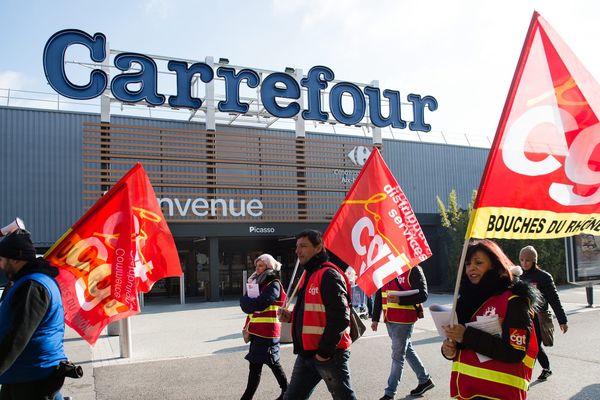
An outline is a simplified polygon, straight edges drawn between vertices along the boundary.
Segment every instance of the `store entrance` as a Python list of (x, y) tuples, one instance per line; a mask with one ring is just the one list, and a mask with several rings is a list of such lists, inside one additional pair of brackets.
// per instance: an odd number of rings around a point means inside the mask
[(282, 263), (282, 276), (287, 273), (287, 266), (295, 261), (294, 256), (295, 240), (284, 240), (276, 238), (263, 238), (259, 239), (253, 238), (227, 238), (219, 240), (219, 253), (220, 257), (219, 270), (219, 276), (224, 296), (238, 296), (242, 294), (244, 285), (243, 272), (247, 271), (248, 278), (254, 271), (254, 260), (260, 255), (264, 253), (269, 253), (277, 260)]
[[(286, 290), (295, 264), (295, 238), (263, 238), (229, 237), (218, 239), (218, 255), (219, 262), (218, 277), (212, 276), (210, 266), (211, 257), (210, 248), (210, 238), (190, 239), (180, 239), (176, 240), (181, 265), (184, 276), (185, 302), (204, 301), (214, 298), (222, 300), (228, 297), (233, 298), (242, 294), (244, 285), (244, 271), (247, 271), (247, 278), (254, 272), (254, 260), (263, 253), (268, 253), (282, 263), (281, 277)], [(159, 280), (145, 297), (150, 301), (175, 302), (180, 302), (180, 278), (172, 277)], [(211, 291), (211, 282), (217, 278), (219, 293), (213, 297)]]

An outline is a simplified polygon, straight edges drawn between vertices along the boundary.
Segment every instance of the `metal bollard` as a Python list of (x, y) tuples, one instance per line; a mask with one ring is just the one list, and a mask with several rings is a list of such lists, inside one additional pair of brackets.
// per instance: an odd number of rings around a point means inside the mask
[(586, 295), (587, 301), (588, 303), (587, 308), (593, 308), (593, 286), (592, 284), (588, 284), (586, 287)]
[(244, 270), (242, 273), (242, 285), (243, 295), (246, 295), (247, 288), (246, 284), (248, 280), (248, 274), (247, 270)]
[(132, 345), (131, 328), (130, 317), (124, 319), (118, 320), (120, 332), (119, 338), (120, 354), (121, 358), (132, 358)]

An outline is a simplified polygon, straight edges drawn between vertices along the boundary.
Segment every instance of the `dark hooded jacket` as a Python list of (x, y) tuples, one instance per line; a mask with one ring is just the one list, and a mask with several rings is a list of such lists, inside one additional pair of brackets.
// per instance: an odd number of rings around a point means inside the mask
[(463, 325), (468, 322), (483, 303), (492, 296), (500, 294), (508, 289), (518, 296), (509, 300), (505, 319), (502, 322), (502, 335), (499, 337), (471, 327), (467, 327), (462, 342), (458, 347), (467, 348), (481, 354), (503, 362), (513, 363), (521, 361), (526, 354), (526, 350), (516, 349), (510, 345), (510, 329), (520, 329), (526, 331), (526, 344), (523, 348), (527, 349), (531, 336), (533, 311), (539, 307), (540, 295), (538, 291), (526, 282), (516, 279), (512, 282), (507, 278), (503, 279), (492, 273), (486, 273), (477, 285), (471, 284), (464, 274), (459, 296), (456, 307), (458, 322)]

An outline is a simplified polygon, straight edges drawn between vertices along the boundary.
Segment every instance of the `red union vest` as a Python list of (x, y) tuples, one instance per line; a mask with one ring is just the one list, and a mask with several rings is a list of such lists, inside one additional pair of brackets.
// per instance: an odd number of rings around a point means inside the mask
[[(330, 268), (334, 268), (343, 278), (350, 296), (350, 284), (346, 276), (338, 267), (331, 263), (325, 262), (323, 267), (314, 272), (309, 279), (304, 292), (304, 311), (303, 316), (302, 339), (303, 348), (310, 351), (318, 349), (326, 324), (326, 316), (325, 307), (321, 295), (321, 285), (323, 274)], [(337, 346), (338, 349), (345, 349), (349, 348), (352, 342), (349, 334), (350, 328), (348, 327), (344, 332), (340, 341)], [(305, 277), (303, 276), (298, 288), (303, 288), (305, 284)]]
[(412, 289), (409, 282), (409, 277), (412, 269), (392, 280), (384, 285), (381, 292), (382, 296), (382, 306), (384, 314), (384, 322), (386, 323), (411, 324), (417, 321), (418, 317), (415, 305), (402, 305), (395, 303), (387, 303), (388, 291), (403, 291)]
[(271, 305), (261, 311), (252, 313), (247, 316), (244, 327), (250, 334), (266, 338), (279, 338), (281, 331), (281, 325), (277, 317), (277, 311), (283, 304), (286, 298), (285, 292), (279, 280), (273, 280), (261, 288), (261, 292), (267, 287), (272, 284), (277, 284), (280, 288), (280, 294), (278, 299)]
[[(452, 365), (450, 388), (451, 397), (462, 399), (469, 399), (475, 396), (480, 396), (490, 399), (507, 399), (522, 400), (526, 399), (528, 387), (532, 374), (534, 364), (538, 350), (535, 330), (532, 322), (530, 339), (526, 354), (521, 362), (513, 363), (507, 363), (492, 359), (481, 363), (476, 353), (469, 349), (459, 350), (458, 356)], [(501, 294), (490, 298), (476, 311), (471, 320), (475, 321), (477, 316), (489, 315), (494, 309), (501, 321), (505, 318), (509, 300), (517, 296), (508, 290)], [(525, 336), (523, 335), (523, 346), (525, 346)]]

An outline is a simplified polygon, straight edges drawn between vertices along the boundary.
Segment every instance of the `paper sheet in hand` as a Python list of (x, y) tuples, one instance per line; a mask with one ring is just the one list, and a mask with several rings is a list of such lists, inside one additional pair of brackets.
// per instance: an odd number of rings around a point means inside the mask
[(417, 289), (413, 289), (409, 290), (403, 291), (397, 291), (392, 290), (387, 292), (389, 296), (389, 294), (401, 297), (413, 295), (419, 293), (419, 290)]
[[(469, 323), (465, 324), (466, 327), (472, 327), (496, 336), (500, 336), (502, 332), (502, 328), (497, 314), (492, 316), (477, 316), (477, 320)], [(491, 360), (491, 358), (486, 356), (479, 353), (476, 353), (480, 362), (484, 363), (483, 362)]]
[(450, 325), (451, 320), (450, 316), (451, 316), (451, 307), (436, 304), (432, 304), (429, 308), (431, 314), (437, 330), (439, 335), (443, 337), (443, 338), (447, 338), (446, 334), (442, 326)]
[(477, 316), (477, 320), (472, 322), (466, 323), (465, 326), (475, 328), (494, 335), (501, 335), (502, 329), (498, 315), (494, 315), (492, 316)]
[(260, 293), (259, 289), (259, 285), (254, 283), (248, 283), (246, 284), (247, 290), (247, 296), (251, 298), (255, 298), (259, 297)]

